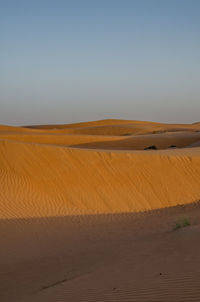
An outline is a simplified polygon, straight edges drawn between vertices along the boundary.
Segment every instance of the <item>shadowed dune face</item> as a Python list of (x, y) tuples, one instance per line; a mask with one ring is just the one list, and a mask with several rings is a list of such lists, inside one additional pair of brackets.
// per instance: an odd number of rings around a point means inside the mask
[(198, 141), (197, 141), (188, 146), (189, 147), (200, 147), (200, 140)]
[(94, 149), (115, 150), (143, 150), (149, 146), (155, 145), (157, 149), (167, 149), (173, 146), (179, 148), (187, 147), (189, 145), (194, 146), (198, 146), (200, 136), (200, 132), (175, 132), (173, 133), (168, 132), (161, 134), (151, 134), (132, 136), (128, 138), (126, 136), (122, 139), (116, 139), (97, 141), (80, 144), (76, 144), (70, 145), (71, 147), (82, 148)]
[[(107, 215), (98, 215), (25, 219), (6, 219), (0, 220), (0, 257), (1, 275), (0, 290), (2, 302), (20, 301), (43, 302), (68, 301), (72, 302), (101, 301), (111, 302), (118, 301), (148, 302), (153, 301), (163, 302), (168, 301), (199, 301), (200, 296), (199, 279), (200, 275), (199, 262), (199, 229), (200, 208), (198, 204), (177, 207), (144, 213)], [(189, 217), (192, 226), (173, 232), (175, 222), (183, 217)]]

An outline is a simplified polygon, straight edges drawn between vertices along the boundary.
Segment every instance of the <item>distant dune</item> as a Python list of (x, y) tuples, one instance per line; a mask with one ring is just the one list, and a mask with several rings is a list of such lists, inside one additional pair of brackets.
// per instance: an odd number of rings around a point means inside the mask
[[(200, 271), (197, 264), (199, 260), (199, 244), (200, 158), (200, 123), (188, 124), (165, 124), (148, 122), (117, 120), (104, 120), (92, 122), (60, 125), (44, 125), (22, 127), (0, 126), (0, 264), (1, 268), (0, 289), (0, 302), (68, 301), (72, 302), (123, 301), (200, 301), (199, 281)], [(176, 221), (187, 217), (192, 225), (188, 230), (172, 231)], [(156, 150), (143, 150), (149, 147)]]
[(152, 134), (159, 133), (167, 132), (188, 131), (200, 131), (200, 124), (166, 124), (150, 122), (139, 121), (119, 120), (99, 120), (101, 121), (96, 121), (77, 123), (73, 124), (59, 125), (50, 125), (26, 126), (30, 129), (50, 130), (57, 133), (61, 133), (62, 132), (72, 134), (102, 135), (116, 136), (127, 135), (136, 135), (154, 133)]

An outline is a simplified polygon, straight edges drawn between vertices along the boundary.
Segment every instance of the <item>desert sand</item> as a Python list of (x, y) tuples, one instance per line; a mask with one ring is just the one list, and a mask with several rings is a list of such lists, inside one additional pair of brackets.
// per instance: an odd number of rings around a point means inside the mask
[[(200, 301), (200, 253), (199, 232), (200, 202), (200, 123), (188, 124), (165, 124), (149, 122), (118, 120), (104, 120), (92, 122), (60, 125), (46, 125), (15, 127), (0, 125), (0, 263), (1, 267), (0, 284), (0, 302), (73, 301), (137, 301)], [(176, 222), (185, 218), (190, 221), (190, 226), (174, 230)], [(152, 145), (158, 150), (143, 150)]]

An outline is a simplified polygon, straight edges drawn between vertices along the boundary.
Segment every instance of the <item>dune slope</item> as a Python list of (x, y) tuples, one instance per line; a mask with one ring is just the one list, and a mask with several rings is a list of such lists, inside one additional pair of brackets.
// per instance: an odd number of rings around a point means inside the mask
[(1, 218), (55, 216), (104, 213), (112, 213), (142, 211), (149, 210), (193, 202), (200, 199), (200, 148), (194, 148), (159, 151), (134, 151), (130, 152), (124, 151), (97, 151), (66, 148), (62, 147), (5, 141), (0, 141), (0, 148), (0, 187), (0, 198)]

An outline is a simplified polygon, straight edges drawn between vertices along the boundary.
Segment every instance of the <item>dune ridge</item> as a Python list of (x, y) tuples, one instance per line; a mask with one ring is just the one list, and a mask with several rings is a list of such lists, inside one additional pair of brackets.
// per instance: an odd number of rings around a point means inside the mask
[[(200, 199), (200, 148), (198, 148), (200, 139), (200, 123), (190, 124), (166, 124), (150, 122), (111, 119), (63, 125), (51, 125), (22, 127), (0, 126), (0, 172), (1, 178), (0, 189), (1, 218), (56, 216), (108, 213), (133, 212), (149, 210), (193, 202)], [(156, 151), (143, 151), (147, 146), (154, 145), (159, 149), (167, 149)]]
[(174, 124), (164, 124), (149, 122), (114, 120), (101, 120), (99, 121), (60, 125), (53, 125), (22, 127), (0, 126), (0, 139), (5, 139), (17, 141), (56, 145), (81, 148), (103, 149), (112, 150), (120, 149), (125, 150), (141, 150), (155, 143), (158, 149), (165, 149), (173, 145), (180, 148), (194, 144), (200, 140), (200, 126), (197, 124), (184, 124), (180, 125)]
[(76, 123), (70, 124), (61, 124), (43, 125), (21, 126), (22, 127), (0, 125), (0, 130), (9, 131), (27, 132), (34, 133), (32, 132), (57, 133), (81, 134), (96, 135), (131, 135), (138, 134), (138, 135), (150, 133), (156, 133), (184, 131), (200, 131), (200, 123), (186, 124), (171, 124), (141, 121), (122, 120), (116, 119), (106, 119), (102, 120), (87, 122)]
[(5, 140), (0, 142), (1, 192), (0, 200), (1, 204), (1, 218), (32, 217), (67, 215), (75, 215), (105, 213), (113, 213), (143, 211), (189, 203), (200, 199), (200, 148), (183, 149), (156, 151), (117, 151), (87, 150), (49, 145), (42, 145), (31, 143), (23, 143)]

